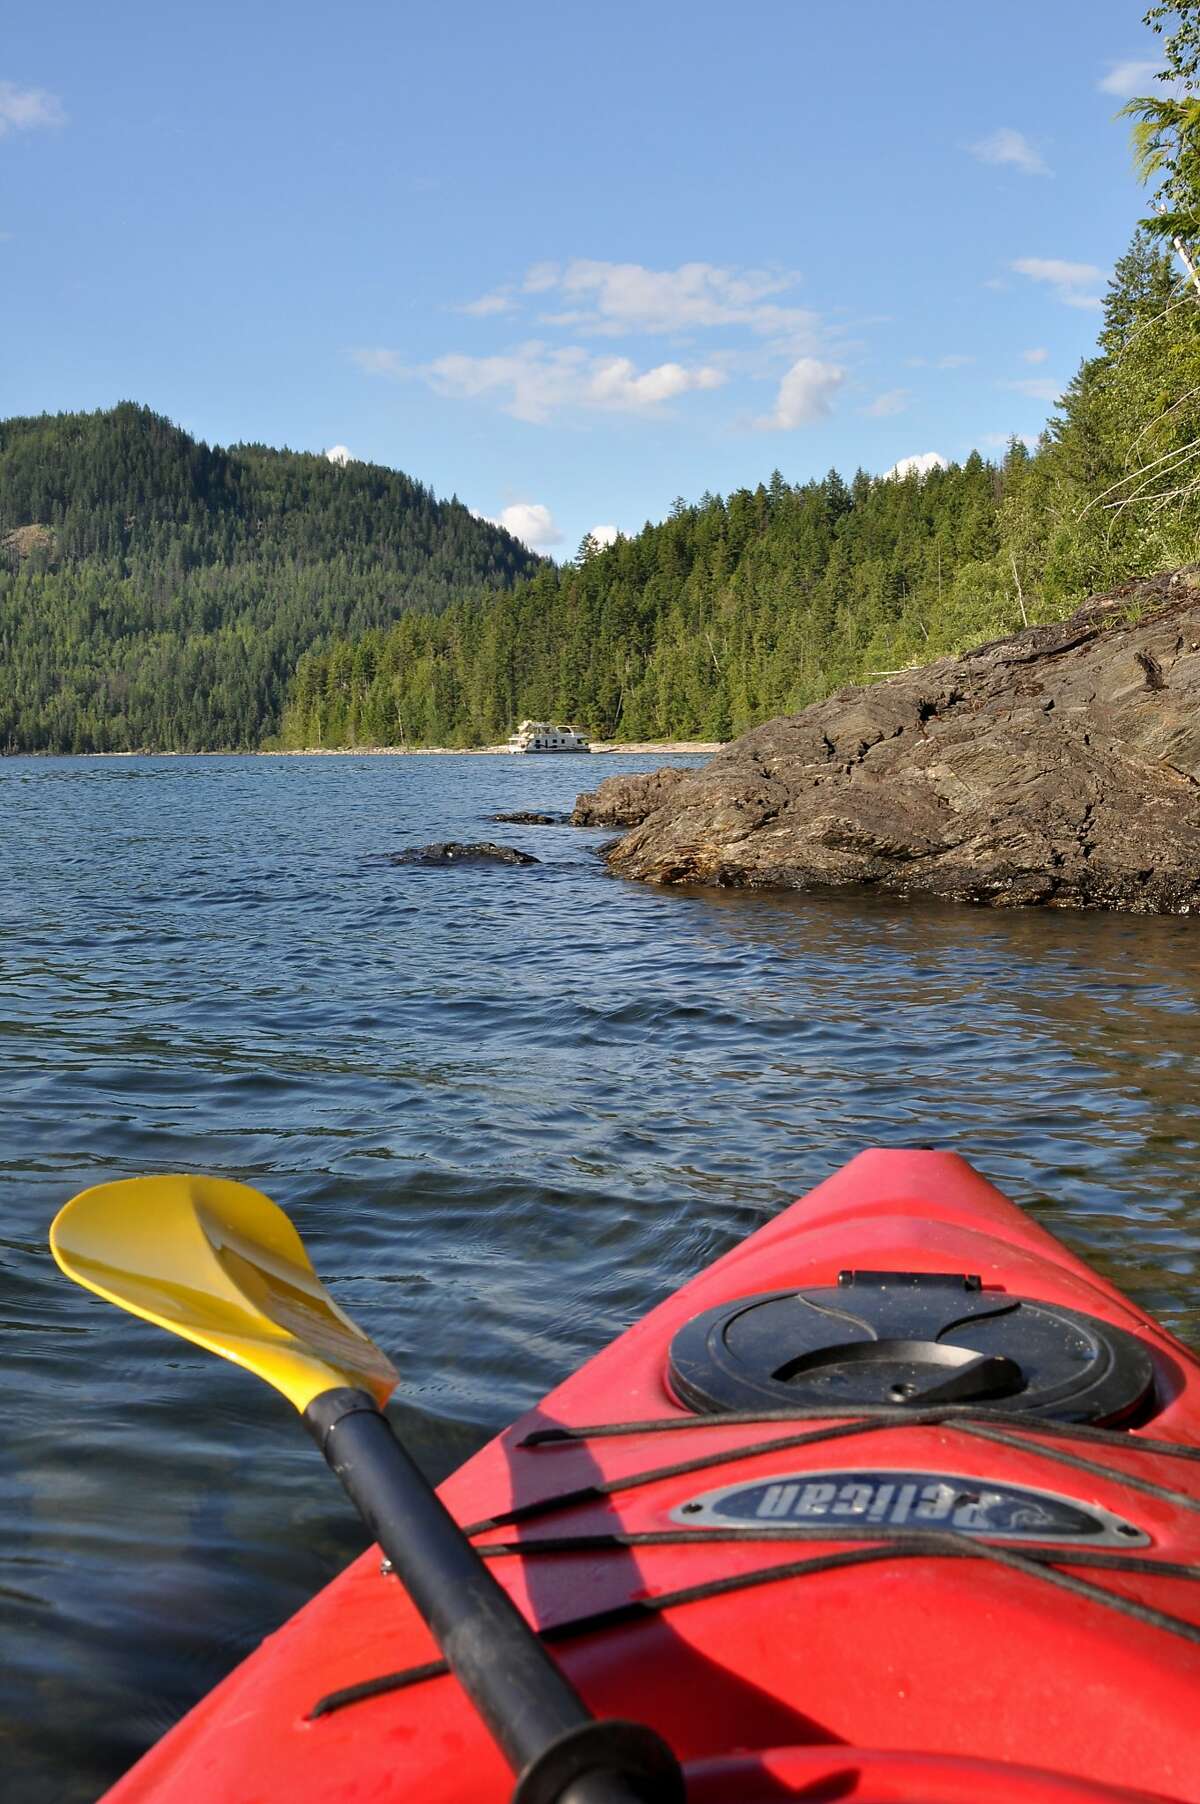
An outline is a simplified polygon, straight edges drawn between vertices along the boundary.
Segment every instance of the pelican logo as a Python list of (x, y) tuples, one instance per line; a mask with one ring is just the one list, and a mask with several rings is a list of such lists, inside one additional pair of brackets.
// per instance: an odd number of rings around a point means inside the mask
[(923, 1529), (996, 1539), (1131, 1546), (1150, 1539), (1141, 1530), (1094, 1503), (1036, 1489), (954, 1474), (905, 1470), (846, 1470), (777, 1475), (754, 1483), (726, 1486), (694, 1498), (671, 1511), (672, 1519), (685, 1525), (803, 1534), (807, 1529), (828, 1531), (842, 1524), (857, 1538), (864, 1530)]

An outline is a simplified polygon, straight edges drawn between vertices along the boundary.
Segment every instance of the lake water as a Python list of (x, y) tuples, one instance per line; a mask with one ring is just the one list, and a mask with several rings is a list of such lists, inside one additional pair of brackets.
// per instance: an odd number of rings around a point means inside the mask
[[(578, 788), (661, 759), (452, 757), (0, 759), (0, 1037), (0, 1348), (7, 1422), (0, 1457), (0, 1753), (7, 1800), (90, 1800), (205, 1689), (363, 1543), (354, 1519), (287, 1406), (254, 1380), (101, 1304), (60, 1277), (45, 1248), (51, 1216), (78, 1189), (112, 1177), (175, 1169), (220, 1173), (257, 1184), (290, 1210), (335, 1295), (395, 1356), (402, 1374), (396, 1418), (430, 1473), (438, 1476), (668, 1291), (868, 1143), (934, 1142), (957, 1149), (1185, 1337), (1199, 1342), (1200, 927), (1192, 920), (993, 913), (850, 894), (817, 897), (659, 891), (610, 879), (594, 854), (605, 833), (487, 825), (499, 808), (567, 809)], [(539, 866), (427, 869), (372, 864), (371, 855), (433, 840), (496, 837), (537, 854)]]

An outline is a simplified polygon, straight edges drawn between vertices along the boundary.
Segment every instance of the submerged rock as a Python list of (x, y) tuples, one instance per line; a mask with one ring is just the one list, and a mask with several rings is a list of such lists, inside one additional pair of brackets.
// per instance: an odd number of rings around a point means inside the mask
[(1187, 913), (1200, 904), (1200, 571), (1153, 579), (1092, 600), (1065, 622), (1039, 627), (871, 686), (848, 688), (794, 716), (774, 719), (730, 744), (703, 769), (612, 780), (579, 801), (574, 819), (636, 825), (604, 853), (613, 872), (661, 883), (798, 888), (869, 884), (900, 895), (920, 893), (1005, 907), (1026, 904)]
[(553, 825), (568, 824), (570, 817), (564, 814), (517, 810), (497, 813), (487, 818), (498, 824), (539, 825)]
[(385, 855), (385, 862), (395, 865), (440, 865), (474, 863), (500, 863), (510, 865), (532, 865), (540, 862), (536, 857), (515, 847), (488, 842), (469, 843), (455, 842), (441, 842), (419, 847), (409, 848)]

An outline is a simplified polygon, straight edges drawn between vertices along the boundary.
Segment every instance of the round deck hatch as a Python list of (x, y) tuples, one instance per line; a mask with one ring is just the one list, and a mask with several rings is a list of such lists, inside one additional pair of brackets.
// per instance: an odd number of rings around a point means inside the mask
[(676, 1334), (670, 1349), (669, 1380), (679, 1400), (698, 1413), (816, 1406), (837, 1414), (865, 1406), (933, 1407), (951, 1403), (1036, 1414), (1063, 1421), (1103, 1423), (1126, 1419), (1144, 1406), (1153, 1389), (1154, 1369), (1147, 1349), (1131, 1334), (1091, 1316), (1046, 1302), (982, 1290), (977, 1276), (844, 1271), (835, 1288), (770, 1292), (725, 1303), (692, 1319)]

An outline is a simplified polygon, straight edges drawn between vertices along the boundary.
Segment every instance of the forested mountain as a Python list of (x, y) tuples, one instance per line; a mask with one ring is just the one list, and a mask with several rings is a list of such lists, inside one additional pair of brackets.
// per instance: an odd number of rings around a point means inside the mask
[(1173, 272), (1171, 255), (1140, 232), (1112, 277), (1097, 354), (1085, 362), (1034, 454), (1015, 441), (999, 465), (972, 454), (962, 465), (889, 479), (837, 475), (791, 487), (778, 472), (758, 488), (675, 508), (670, 519), (601, 551), (586, 542), (574, 567), (543, 567), (503, 596), (455, 605), (435, 618), (413, 616), (301, 660), (285, 716), (284, 735), (291, 745), (492, 741), (522, 715), (564, 717), (606, 737), (728, 736), (772, 714), (802, 706), (848, 681), (866, 680), (1069, 612), (1091, 591), (1200, 558), (1200, 306), (1196, 292)]
[(382, 467), (248, 445), (210, 448), (144, 407), (123, 404), (109, 411), (8, 420), (0, 423), (0, 749), (65, 751), (250, 747), (275, 731), (283, 689), (303, 652), (332, 636), (383, 627), (407, 610), (433, 611), (466, 593), (503, 588), (539, 563), (517, 540), (400, 473)]

